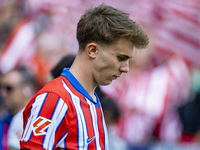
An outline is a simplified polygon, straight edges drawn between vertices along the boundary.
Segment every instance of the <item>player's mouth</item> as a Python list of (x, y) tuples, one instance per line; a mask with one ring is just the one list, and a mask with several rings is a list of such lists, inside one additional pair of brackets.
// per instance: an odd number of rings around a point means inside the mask
[(113, 78), (116, 79), (121, 76), (116, 75), (113, 75)]

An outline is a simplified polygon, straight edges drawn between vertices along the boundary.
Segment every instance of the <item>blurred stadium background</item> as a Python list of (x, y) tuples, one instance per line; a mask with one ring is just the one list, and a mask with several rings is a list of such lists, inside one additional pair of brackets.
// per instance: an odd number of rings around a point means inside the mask
[(97, 6), (102, 3), (113, 6), (130, 14), (130, 17), (142, 26), (146, 31), (150, 37), (150, 46), (144, 50), (137, 52), (130, 64), (130, 75), (124, 75), (119, 81), (113, 82), (109, 87), (102, 87), (102, 91), (107, 95), (113, 98), (119, 104), (122, 115), (121, 119), (113, 126), (111, 130), (128, 144), (131, 149), (171, 150), (176, 149), (199, 149), (200, 135), (200, 112), (193, 113), (192, 110), (200, 108), (197, 102), (193, 107), (187, 107), (188, 103), (199, 101), (198, 93), (200, 93), (200, 0), (97, 0), (93, 1), (89, 0), (0, 0), (0, 73), (5, 73), (19, 66), (24, 65), (30, 69), (35, 74), (37, 81), (41, 87), (48, 81), (48, 76), (51, 69), (65, 56), (71, 54), (76, 54), (78, 50), (78, 45), (76, 39), (76, 25), (79, 19), (86, 9)]

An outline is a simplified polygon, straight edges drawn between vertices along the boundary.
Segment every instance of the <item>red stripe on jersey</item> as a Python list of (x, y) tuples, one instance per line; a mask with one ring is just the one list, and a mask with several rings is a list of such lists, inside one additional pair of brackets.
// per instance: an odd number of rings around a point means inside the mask
[[(66, 116), (65, 115), (64, 122), (63, 120), (57, 130), (58, 131), (56, 132), (61, 134), (59, 136), (55, 136), (55, 140), (56, 142), (54, 143), (58, 144), (57, 143), (60, 139), (60, 138), (64, 136), (69, 129), (70, 127), (71, 126), (67, 127), (66, 128), (66, 124), (69, 122), (70, 122)], [(70, 98), (67, 99), (71, 99), (69, 94), (66, 96)], [(64, 102), (63, 104), (62, 108), (64, 106)], [(70, 106), (70, 108), (68, 107), (70, 110), (71, 108)], [(67, 105), (69, 106), (68, 102)], [(74, 119), (77, 118), (76, 116)], [(67, 113), (69, 113), (68, 111)], [(67, 130), (64, 130), (65, 129)]]
[(64, 77), (62, 78), (67, 85), (73, 93), (75, 95), (81, 99), (84, 99), (85, 97), (73, 87), (73, 85)]
[(99, 135), (99, 139), (103, 139), (101, 140), (100, 141), (100, 145), (102, 149), (105, 149), (105, 144), (104, 146), (105, 141), (105, 137), (103, 125), (103, 121), (102, 123), (103, 118), (102, 114), (101, 107), (98, 108), (96, 107), (97, 116), (98, 120)]
[[(25, 110), (25, 113), (30, 111), (34, 102), (34, 98), (39, 95), (48, 92), (46, 99), (39, 113), (40, 113), (38, 117), (44, 117), (34, 124), (35, 127), (43, 127), (43, 123), (41, 120), (46, 118), (50, 123), (51, 121), (52, 115), (57, 104), (59, 98), (60, 96), (67, 106), (67, 114), (57, 127), (55, 135), (55, 143), (52, 148), (59, 146), (63, 147), (67, 149), (78, 149), (80, 143), (79, 139), (82, 135), (76, 131), (79, 131), (78, 117), (77, 110), (83, 113), (85, 119), (84, 122), (86, 124), (84, 130), (88, 133), (83, 135), (86, 139), (88, 134), (88, 140), (93, 138), (95, 134), (95, 131), (90, 129), (94, 127), (93, 126), (92, 118), (94, 119), (91, 111), (90, 106), (85, 99), (84, 95), (83, 95), (76, 90), (68, 80), (68, 79), (61, 76), (46, 84), (44, 88), (41, 89), (31, 101), (30, 101)], [(37, 130), (44, 132), (38, 134), (41, 134), (36, 138), (41, 137), (38, 141), (34, 140), (34, 135), (38, 133), (34, 133), (31, 135), (30, 142), (44, 146), (44, 145), (49, 137), (51, 130), (48, 128), (43, 128), (43, 130)], [(100, 106), (96, 111), (95, 105), (92, 104), (93, 107), (94, 105), (95, 115), (97, 111), (97, 117), (100, 119), (98, 123), (99, 127), (98, 131), (101, 135), (103, 131), (104, 133), (102, 122), (102, 112)], [(95, 142), (96, 138), (92, 140), (88, 146), (88, 150), (95, 150), (97, 146), (95, 145), (97, 141)], [(67, 92), (63, 86), (63, 80), (71, 92)], [(59, 104), (59, 111), (58, 108), (55, 114), (59, 115), (60, 112), (63, 106)], [(72, 99), (73, 94), (80, 99)], [(80, 103), (74, 104), (75, 100), (80, 100)], [(31, 116), (26, 116), (25, 123), (29, 118)], [(32, 148), (27, 142), (26, 147)], [(102, 138), (104, 138), (104, 134), (99, 136)], [(42, 134), (47, 132), (46, 137)], [(104, 142), (104, 139), (99, 139), (100, 141)], [(102, 148), (105, 149), (103, 144), (101, 144)], [(81, 107), (76, 110), (76, 106)], [(21, 141), (21, 145), (26, 142)], [(87, 143), (83, 143), (85, 147)], [(57, 117), (55, 115), (53, 118)]]
[[(29, 111), (31, 108), (32, 103), (34, 102), (35, 98), (32, 98), (26, 107), (23, 113), (23, 129), (25, 129), (27, 121), (28, 121), (30, 114), (31, 111)], [(24, 137), (25, 139), (29, 130), (33, 119), (33, 115), (31, 118), (31, 122), (30, 120), (31, 123), (30, 123)]]
[(52, 80), (52, 81), (46, 84), (49, 86), (45, 86), (45, 87), (44, 91), (43, 88), (38, 95), (42, 93), (48, 92), (59, 93), (59, 96), (63, 98), (63, 100), (66, 96), (66, 94), (68, 94), (69, 97), (69, 95), (70, 94), (66, 93), (66, 91), (63, 87), (62, 84), (63, 86), (62, 79), (63, 78), (59, 77), (57, 78)]
[(27, 147), (31, 147), (32, 150), (45, 150), (45, 149), (38, 145), (34, 143), (28, 142), (30, 143), (25, 142), (21, 142), (20, 146), (21, 144), (20, 150), (27, 149)]
[[(45, 100), (39, 115), (38, 116), (38, 117), (41, 116), (47, 119), (51, 120), (51, 118), (54, 112), (54, 110), (58, 101), (59, 97), (59, 96), (53, 93), (48, 93), (48, 94)], [(33, 133), (30, 138), (30, 141), (38, 143), (43, 143), (43, 142), (45, 135), (35, 136)], [(45, 131), (46, 133), (46, 130)]]
[[(46, 84), (46, 86), (39, 91), (29, 102), (25, 109), (23, 114), (24, 120), (24, 129), (25, 129), (28, 118), (29, 120), (31, 109), (32, 109), (32, 105), (34, 102), (36, 97), (41, 94), (48, 92), (50, 92), (48, 96), (45, 98), (47, 99), (44, 103), (40, 113), (39, 116), (44, 116), (48, 119), (50, 120), (55, 107), (57, 103), (58, 102), (54, 100), (57, 99), (58, 101), (59, 96), (68, 99), (70, 99), (70, 95), (69, 94), (63, 87), (62, 81), (61, 78), (57, 78)], [(58, 128), (56, 133), (60, 133), (55, 135), (55, 142), (56, 140), (54, 147), (56, 146), (58, 140), (67, 132), (66, 123), (70, 121), (62, 121), (59, 127)], [(40, 140), (37, 142), (40, 146), (42, 144), (44, 138), (44, 135), (39, 135), (41, 136)], [(34, 143), (36, 143), (35, 141), (33, 141), (35, 138), (33, 133), (32, 136), (30, 139)], [(27, 148), (31, 148), (31, 144), (29, 145), (28, 143), (26, 144)], [(29, 130), (30, 127), (28, 127), (28, 128), (25, 134), (27, 134)], [(27, 142), (24, 142), (22, 140), (21, 145), (23, 145)], [(52, 93), (55, 93), (54, 92), (59, 94), (57, 95)], [(32, 121), (31, 121), (30, 126), (32, 125)], [(50, 107), (53, 107), (53, 109), (50, 109)], [(34, 115), (37, 112), (33, 112)], [(25, 135), (24, 140), (26, 137)], [(66, 120), (66, 118), (63, 119)], [(32, 118), (30, 119), (32, 120)], [(61, 129), (62, 127), (62, 131)], [(36, 108), (35, 109), (36, 111)], [(41, 142), (39, 143), (38, 142)]]
[[(77, 130), (78, 132), (78, 126), (77, 122), (78, 122), (77, 118), (78, 118), (76, 113), (73, 112), (76, 112), (75, 106), (73, 105), (72, 101), (65, 101), (67, 104), (70, 111), (69, 110), (68, 114), (72, 112), (74, 114), (70, 114), (71, 117), (70, 118), (71, 120), (66, 122), (71, 122), (70, 126), (68, 127), (71, 127), (65, 140), (66, 148), (67, 149), (71, 149), (78, 148), (78, 143), (77, 139), (78, 135)], [(60, 77), (60, 78), (64, 80), (64, 81), (67, 85), (68, 87), (69, 85), (70, 90), (75, 90), (74, 88), (71, 84), (66, 78)], [(58, 130), (62, 131), (62, 125), (61, 125)], [(70, 94), (68, 100), (71, 100), (71, 97)], [(79, 92), (79, 96), (80, 96), (84, 97), (82, 96)]]
[[(65, 81), (65, 82), (69, 87), (72, 92), (81, 99), (81, 105), (83, 112), (85, 116), (87, 127), (88, 135), (88, 139), (90, 139), (94, 137), (94, 130), (92, 122), (92, 118), (91, 113), (89, 109), (89, 104), (85, 101), (85, 97), (75, 89), (69, 81), (65, 78), (62, 79)], [(99, 129), (100, 139), (102, 138), (105, 139), (104, 136), (103, 124), (102, 123), (101, 107), (99, 107), (97, 111), (98, 119), (101, 119), (97, 121), (99, 122), (98, 123)], [(93, 138), (95, 139), (91, 141), (88, 147), (88, 150), (95, 150), (96, 148), (96, 142), (95, 144), (96, 138)], [(99, 140), (102, 142), (100, 143), (103, 150), (104, 148), (105, 150), (104, 145), (105, 141), (104, 140)], [(102, 133), (103, 135), (103, 136), (101, 135)]]
[[(87, 126), (88, 138), (89, 139), (91, 139), (95, 136), (94, 131), (92, 120), (91, 111), (90, 113), (89, 105), (85, 100), (81, 100), (81, 105), (84, 115)], [(91, 141), (88, 147), (88, 150), (92, 150), (96, 149), (96, 145), (95, 140), (97, 139), (95, 139)]]

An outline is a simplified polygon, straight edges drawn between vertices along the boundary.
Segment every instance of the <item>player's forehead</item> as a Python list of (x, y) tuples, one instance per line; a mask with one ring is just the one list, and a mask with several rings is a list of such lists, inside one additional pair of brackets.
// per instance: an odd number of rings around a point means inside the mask
[(115, 51), (116, 55), (129, 59), (132, 58), (134, 46), (133, 46), (132, 42), (128, 41), (130, 40), (122, 39), (118, 39), (117, 41), (112, 44), (111, 44), (109, 48), (114, 51)]

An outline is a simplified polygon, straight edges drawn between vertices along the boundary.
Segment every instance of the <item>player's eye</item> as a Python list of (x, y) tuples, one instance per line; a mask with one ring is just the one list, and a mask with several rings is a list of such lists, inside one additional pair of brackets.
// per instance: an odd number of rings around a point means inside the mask
[(128, 57), (124, 56), (119, 56), (116, 58), (120, 61), (125, 61), (129, 59)]

